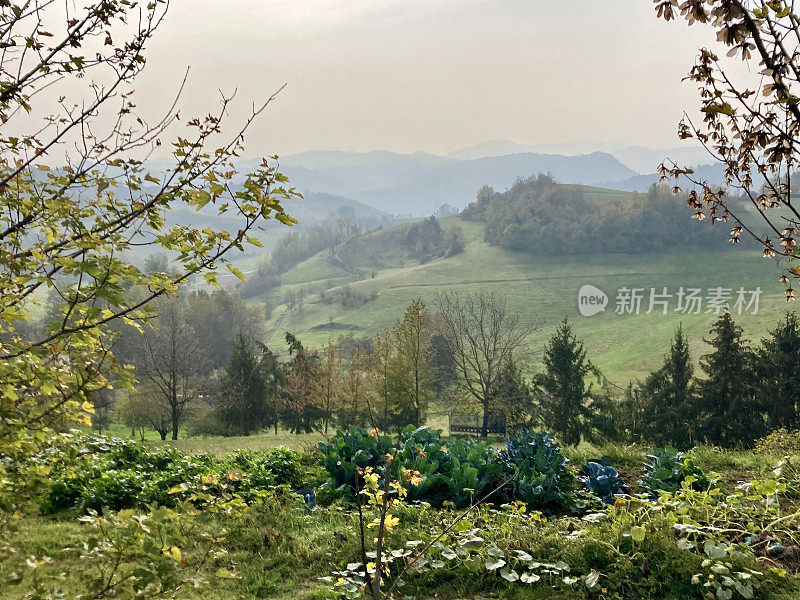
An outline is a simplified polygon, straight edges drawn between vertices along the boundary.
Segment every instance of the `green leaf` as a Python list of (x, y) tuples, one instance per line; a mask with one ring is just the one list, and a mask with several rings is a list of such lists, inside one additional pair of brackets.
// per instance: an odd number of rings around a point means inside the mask
[(245, 276), (241, 271), (241, 270), (228, 263), (227, 267), (230, 272), (243, 282), (246, 282), (246, 278)]
[(642, 542), (645, 538), (645, 530), (644, 526), (633, 526), (630, 533), (632, 539), (636, 542)]
[(506, 565), (506, 561), (501, 558), (488, 557), (485, 562), (485, 568), (488, 570), (495, 570), (502, 567)]
[(704, 551), (707, 556), (712, 559), (720, 559), (725, 558), (727, 554), (726, 550), (724, 546), (718, 546), (714, 544), (711, 540), (707, 540), (704, 545)]
[(519, 574), (515, 571), (506, 567), (505, 567), (500, 570), (500, 574), (502, 578), (510, 582), (517, 582), (520, 578)]
[(519, 579), (524, 583), (530, 584), (538, 582), (541, 578), (541, 576), (535, 573), (523, 573)]

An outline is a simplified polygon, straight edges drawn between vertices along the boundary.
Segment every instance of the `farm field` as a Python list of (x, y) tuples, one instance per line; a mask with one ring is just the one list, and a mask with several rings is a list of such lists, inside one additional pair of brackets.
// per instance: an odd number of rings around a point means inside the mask
[[(374, 232), (358, 242), (358, 251), (346, 255), (353, 269), (375, 270), (375, 277), (359, 280), (343, 269), (329, 263), (326, 251), (310, 258), (282, 276), (282, 285), (270, 293), (273, 305), (278, 305), (265, 324), (268, 345), (280, 349), (284, 331), (290, 331), (311, 347), (319, 347), (344, 335), (372, 336), (382, 328), (392, 327), (412, 298), (420, 297), (432, 307), (437, 291), (451, 289), (476, 292), (495, 292), (507, 299), (510, 309), (541, 325), (528, 341), (528, 361), (535, 370), (545, 341), (564, 317), (569, 317), (579, 338), (585, 342), (590, 357), (610, 381), (621, 386), (646, 375), (660, 363), (675, 329), (682, 324), (695, 360), (707, 350), (703, 339), (716, 315), (712, 313), (682, 314), (675, 311), (678, 302), (674, 296), (680, 288), (762, 288), (758, 314), (733, 315), (747, 338), (756, 344), (788, 309), (778, 277), (782, 274), (775, 262), (763, 259), (757, 252), (733, 248), (729, 251), (642, 255), (617, 254), (589, 255), (576, 258), (534, 256), (521, 252), (510, 252), (484, 243), (482, 225), (453, 218), (442, 219), (442, 226), (458, 224), (463, 230), (467, 249), (457, 256), (421, 264), (403, 258), (402, 251), (393, 252), (387, 231)], [(604, 291), (610, 300), (604, 312), (590, 317), (581, 316), (578, 309), (578, 290), (587, 283)], [(376, 298), (357, 308), (347, 309), (320, 300), (320, 292), (339, 289), (345, 285), (352, 291), (377, 294)], [(614, 314), (617, 290), (624, 287), (645, 289), (640, 314)], [(660, 293), (665, 286), (672, 296), (667, 315), (657, 311), (646, 315), (651, 287)], [(289, 310), (285, 304), (279, 304), (288, 292), (305, 291), (302, 307)]]

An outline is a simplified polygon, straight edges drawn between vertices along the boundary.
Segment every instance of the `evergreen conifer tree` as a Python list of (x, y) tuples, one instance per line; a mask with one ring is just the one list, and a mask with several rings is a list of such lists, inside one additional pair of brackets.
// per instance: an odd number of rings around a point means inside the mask
[(258, 361), (253, 351), (252, 345), (245, 335), (238, 333), (232, 344), (230, 356), (226, 365), (222, 384), (217, 403), (217, 411), (222, 422), (233, 432), (248, 435), (262, 426), (266, 419), (266, 405), (264, 399), (264, 388)]
[(546, 372), (537, 377), (538, 388), (543, 397), (543, 406), (546, 425), (554, 430), (560, 437), (563, 444), (578, 444), (581, 440), (582, 429), (593, 417), (588, 403), (591, 396), (591, 382), (586, 382), (591, 374), (599, 375), (598, 371), (587, 357), (583, 343), (577, 340), (566, 317), (555, 334), (550, 338), (545, 349), (543, 360)]
[(756, 351), (756, 373), (758, 380), (757, 392), (760, 406), (766, 412), (769, 428), (784, 427), (790, 431), (800, 428), (800, 349), (800, 321), (794, 312), (786, 316), (762, 343), (762, 347)]
[(752, 357), (746, 341), (742, 339), (742, 329), (735, 324), (729, 312), (724, 312), (715, 322), (710, 331), (713, 337), (707, 341), (714, 350), (701, 358), (700, 364), (706, 378), (699, 382), (699, 403), (702, 422), (702, 434), (710, 443), (727, 447), (749, 445), (764, 432), (763, 420), (754, 399)]
[(647, 440), (661, 446), (671, 445), (681, 449), (692, 445), (697, 424), (697, 412), (696, 391), (693, 378), (695, 369), (692, 364), (687, 340), (679, 326), (670, 345), (669, 351), (662, 366), (647, 377), (642, 390), (645, 404), (642, 427)]

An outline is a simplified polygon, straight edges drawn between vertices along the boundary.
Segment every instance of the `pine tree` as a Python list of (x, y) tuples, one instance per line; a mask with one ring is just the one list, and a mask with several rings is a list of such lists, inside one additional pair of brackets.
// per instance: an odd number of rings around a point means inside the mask
[(642, 390), (644, 405), (642, 429), (646, 439), (660, 446), (672, 445), (678, 448), (686, 448), (692, 444), (697, 423), (697, 401), (695, 385), (693, 380), (694, 370), (691, 360), (688, 344), (681, 327), (679, 326), (670, 345), (669, 351), (662, 366), (647, 377)]
[(716, 320), (711, 329), (712, 339), (706, 341), (715, 350), (701, 358), (700, 365), (707, 378), (699, 382), (700, 411), (703, 421), (702, 434), (711, 443), (727, 447), (751, 444), (764, 430), (760, 413), (754, 399), (752, 357), (746, 341), (742, 339), (742, 329), (735, 324), (730, 314), (726, 311)]
[(772, 428), (784, 427), (790, 430), (800, 429), (800, 353), (800, 321), (795, 313), (786, 315), (774, 331), (770, 332), (769, 337), (762, 340), (762, 347), (756, 351), (756, 372), (758, 379), (757, 393), (760, 405), (767, 415), (768, 425)]
[(265, 424), (266, 408), (264, 400), (264, 388), (258, 361), (253, 351), (252, 345), (245, 335), (239, 333), (234, 340), (229, 358), (225, 368), (223, 381), (217, 402), (217, 412), (221, 420), (233, 432), (248, 435)]
[(587, 358), (583, 343), (577, 340), (566, 317), (555, 334), (550, 338), (545, 349), (543, 360), (546, 372), (536, 378), (538, 390), (544, 396), (543, 403), (544, 420), (547, 426), (555, 430), (564, 444), (578, 444), (581, 440), (581, 431), (593, 417), (589, 405), (592, 384), (586, 381), (591, 374), (599, 375), (598, 371)]

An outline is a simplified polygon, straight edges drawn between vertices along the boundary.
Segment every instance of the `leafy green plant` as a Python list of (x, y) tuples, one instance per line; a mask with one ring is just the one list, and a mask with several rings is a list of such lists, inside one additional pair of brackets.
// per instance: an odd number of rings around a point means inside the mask
[(363, 483), (360, 473), (368, 466), (382, 472), (383, 456), (392, 446), (392, 440), (390, 436), (380, 434), (376, 432), (372, 435), (363, 428), (352, 425), (346, 432), (339, 431), (331, 438), (330, 442), (320, 442), (319, 448), (323, 456), (323, 464), (330, 477), (325, 488), (341, 493), (347, 491), (355, 494)]
[(67, 509), (76, 509), (82, 511), (107, 509), (118, 510), (152, 504), (173, 507), (180, 501), (190, 499), (198, 503), (210, 503), (234, 495), (244, 502), (255, 501), (279, 485), (302, 486), (302, 471), (297, 454), (282, 448), (260, 451), (239, 450), (218, 459), (210, 455), (187, 455), (168, 445), (154, 450), (136, 441), (80, 434), (65, 437), (64, 443), (43, 452), (35, 459), (49, 467), (50, 480), (42, 501), (42, 511), (47, 514)]
[(674, 492), (680, 489), (683, 482), (688, 479), (691, 483), (692, 488), (698, 490), (705, 490), (716, 485), (717, 480), (713, 475), (709, 476), (702, 469), (696, 465), (691, 457), (687, 457), (676, 449), (671, 447), (653, 448), (650, 453), (645, 455), (644, 473), (639, 482), (642, 489), (653, 496), (657, 496), (661, 492)]
[[(418, 472), (422, 478), (408, 484), (408, 498), (440, 506), (447, 502), (458, 508), (467, 507), (474, 501), (492, 494), (492, 501), (522, 500), (533, 508), (551, 510), (570, 504), (573, 479), (565, 470), (567, 460), (549, 433), (537, 433), (524, 430), (506, 440), (506, 449), (498, 452), (488, 442), (467, 438), (441, 439), (441, 430), (409, 426), (399, 436), (395, 459), (391, 461), (393, 478), (401, 477), (403, 469)], [(325, 467), (330, 476), (323, 489), (346, 493), (351, 497), (362, 483), (361, 473), (369, 467), (383, 477), (385, 465), (384, 456), (393, 447), (393, 438), (352, 426), (347, 432), (337, 432), (330, 442), (320, 443)]]
[(582, 465), (581, 473), (577, 478), (586, 486), (589, 491), (598, 496), (601, 500), (607, 504), (614, 504), (614, 495), (619, 494), (627, 494), (631, 492), (628, 486), (621, 480), (617, 471), (609, 465), (604, 465), (598, 462), (590, 461)]
[(222, 465), (230, 469), (240, 469), (246, 472), (252, 484), (264, 487), (271, 485), (286, 485), (292, 487), (298, 487), (302, 486), (303, 471), (301, 466), (299, 453), (282, 447), (258, 451), (245, 449), (232, 452), (226, 455)]
[(510, 497), (526, 502), (531, 508), (550, 510), (568, 505), (571, 500), (571, 490), (574, 484), (572, 476), (566, 472), (567, 458), (561, 453), (560, 448), (551, 434), (547, 432), (534, 432), (523, 428), (513, 436), (506, 439), (506, 450), (500, 453), (500, 459), (504, 462), (507, 473), (514, 475)]

